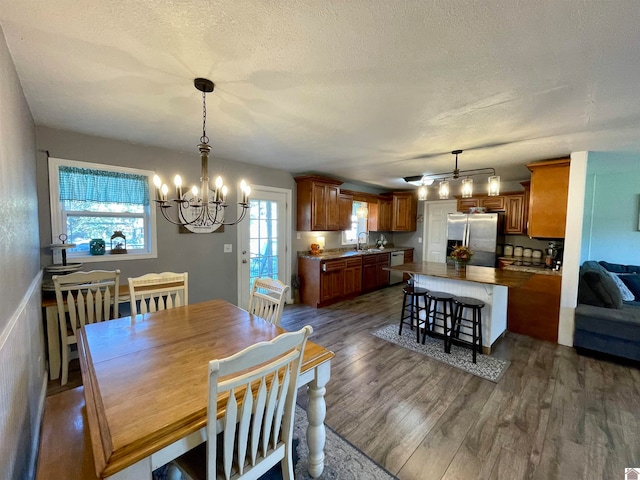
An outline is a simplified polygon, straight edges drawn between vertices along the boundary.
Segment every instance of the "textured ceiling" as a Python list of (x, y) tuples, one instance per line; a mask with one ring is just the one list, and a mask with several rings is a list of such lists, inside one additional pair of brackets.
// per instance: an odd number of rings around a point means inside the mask
[(208, 77), (216, 83), (216, 90), (207, 96), (208, 129), (216, 157), (274, 167), (297, 173), (317, 172), (390, 188), (407, 187), (400, 177), (452, 170), (451, 149), (465, 149), (459, 160), (461, 169), (494, 167), (505, 181), (527, 178), (525, 162), (568, 155), (571, 151), (640, 151), (640, 27), (640, 0), (404, 0), (309, 1), (168, 0), (56, 0), (0, 0), (0, 22), (36, 124), (195, 153), (201, 130), (201, 95), (193, 86), (194, 77)]

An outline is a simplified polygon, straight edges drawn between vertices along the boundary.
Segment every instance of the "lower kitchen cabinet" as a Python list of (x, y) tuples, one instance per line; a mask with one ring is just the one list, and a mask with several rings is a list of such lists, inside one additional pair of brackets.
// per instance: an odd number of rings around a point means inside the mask
[(526, 283), (517, 288), (510, 288), (508, 294), (507, 330), (546, 341), (557, 342), (560, 306), (561, 282), (563, 278), (559, 275), (534, 274)]
[(362, 262), (362, 291), (367, 292), (389, 285), (389, 271), (385, 270), (390, 264), (390, 253), (379, 253), (377, 254), (369, 254), (363, 257)]
[(323, 260), (300, 257), (298, 261), (298, 269), (301, 282), (301, 301), (306, 304), (315, 307), (325, 306), (348, 297), (357, 295), (361, 292), (362, 270), (362, 258), (358, 256), (357, 258)]
[(301, 280), (300, 297), (302, 302), (313, 307), (322, 307), (350, 297), (356, 296), (363, 292), (370, 291), (389, 285), (389, 271), (385, 270), (390, 264), (390, 253), (371, 253), (345, 258), (329, 259), (325, 260), (303, 257), (298, 257), (298, 272)]
[(346, 260), (346, 266), (344, 272), (344, 296), (360, 295), (362, 288), (362, 258), (351, 258)]

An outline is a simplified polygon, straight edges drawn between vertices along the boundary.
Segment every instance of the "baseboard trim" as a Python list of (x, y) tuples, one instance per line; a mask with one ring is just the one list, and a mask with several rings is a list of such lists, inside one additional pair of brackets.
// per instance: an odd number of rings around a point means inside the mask
[(43, 379), (40, 395), (38, 406), (37, 427), (35, 434), (32, 439), (31, 450), (32, 454), (29, 463), (29, 473), (28, 478), (33, 480), (36, 478), (37, 468), (37, 460), (39, 453), (39, 444), (44, 408), (44, 404), (46, 396), (48, 381), (48, 377), (46, 374)]

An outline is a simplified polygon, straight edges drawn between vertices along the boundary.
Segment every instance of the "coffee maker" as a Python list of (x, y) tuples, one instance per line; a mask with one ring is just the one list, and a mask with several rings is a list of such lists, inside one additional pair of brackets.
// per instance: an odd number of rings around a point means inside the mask
[(549, 242), (548, 246), (545, 250), (545, 268), (556, 270), (560, 270), (562, 263), (562, 246), (557, 246), (555, 242)]

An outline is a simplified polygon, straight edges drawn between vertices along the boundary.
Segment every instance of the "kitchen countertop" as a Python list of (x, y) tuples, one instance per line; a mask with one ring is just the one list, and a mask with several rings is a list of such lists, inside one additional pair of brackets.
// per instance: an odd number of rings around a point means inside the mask
[(317, 260), (326, 260), (344, 258), (349, 258), (355, 256), (361, 256), (375, 254), (396, 252), (397, 251), (413, 250), (413, 247), (386, 247), (382, 250), (376, 248), (370, 247), (367, 249), (360, 250), (350, 249), (338, 249), (328, 250), (315, 255), (310, 253), (298, 253), (298, 258), (305, 258)]
[(543, 261), (529, 257), (502, 256), (498, 259), (507, 262), (515, 262), (513, 263), (506, 264), (502, 267), (504, 270), (525, 272), (545, 275), (562, 276), (562, 270), (555, 270), (545, 267)]
[(421, 275), (480, 283), (484, 284), (505, 286), (510, 287), (519, 287), (529, 280), (532, 274), (527, 272), (498, 269), (490, 267), (472, 266), (467, 266), (465, 270), (460, 272), (456, 272), (455, 267), (444, 263), (426, 262), (412, 263), (396, 266), (386, 268), (386, 270), (393, 271), (400, 271), (406, 273), (417, 275)]

